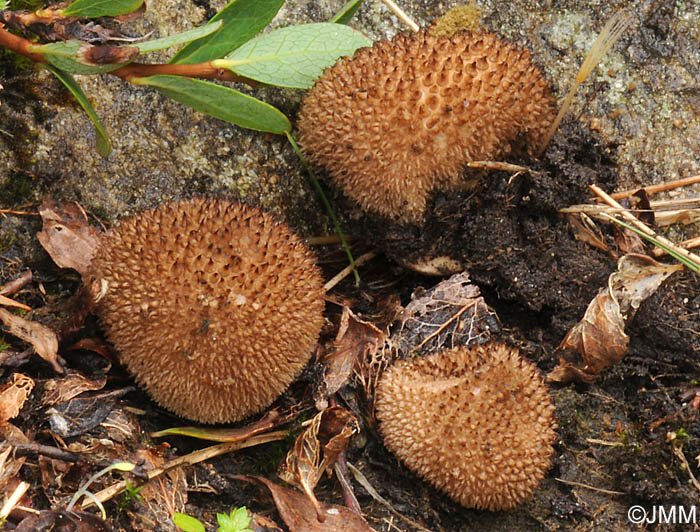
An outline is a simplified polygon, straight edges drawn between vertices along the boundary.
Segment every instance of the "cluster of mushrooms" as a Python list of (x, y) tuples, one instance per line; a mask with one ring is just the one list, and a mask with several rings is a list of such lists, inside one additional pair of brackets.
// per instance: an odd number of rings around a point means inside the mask
[[(235, 422), (265, 409), (287, 388), (309, 361), (324, 323), (323, 279), (311, 251), (289, 228), (256, 208), (226, 200), (196, 199), (166, 204), (123, 221), (107, 233), (90, 266), (86, 281), (99, 292), (96, 308), (107, 337), (114, 344), (128, 370), (157, 403), (183, 417), (206, 423)], [(328, 173), (331, 182), (362, 209), (390, 219), (420, 223), (433, 190), (456, 190), (470, 185), (463, 169), (473, 160), (501, 160), (511, 153), (532, 154), (553, 120), (553, 100), (542, 74), (531, 64), (528, 52), (487, 33), (460, 33), (444, 38), (421, 32), (380, 42), (329, 68), (305, 97), (298, 121), (300, 144), (311, 160)], [(554, 407), (535, 367), (512, 348), (492, 343), (471, 348), (463, 347), (398, 361), (384, 373), (376, 392), (376, 415), (386, 447), (412, 470), (464, 506), (494, 510), (512, 508), (531, 495), (548, 470), (555, 437)]]

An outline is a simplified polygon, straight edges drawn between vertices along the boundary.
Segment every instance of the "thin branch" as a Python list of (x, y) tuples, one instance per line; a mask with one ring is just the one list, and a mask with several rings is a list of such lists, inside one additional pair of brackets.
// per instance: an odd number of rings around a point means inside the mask
[[(677, 245), (685, 249), (691, 249), (696, 247), (700, 247), (700, 237), (697, 237), (679, 242)], [(659, 248), (655, 248), (652, 252), (653, 256), (660, 257), (669, 253), (667, 251)]]
[(684, 466), (690, 477), (691, 482), (698, 491), (700, 491), (700, 482), (696, 479), (684, 454), (681, 446), (674, 445), (672, 449), (674, 454), (680, 459)]

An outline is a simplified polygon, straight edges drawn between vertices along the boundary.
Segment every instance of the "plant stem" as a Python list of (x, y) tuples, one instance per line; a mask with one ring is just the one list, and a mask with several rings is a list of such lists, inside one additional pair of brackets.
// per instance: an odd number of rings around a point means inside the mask
[[(109, 74), (114, 75), (128, 81), (136, 77), (145, 77), (158, 74), (167, 75), (174, 75), (222, 81), (228, 81), (244, 83), (252, 87), (259, 86), (259, 83), (244, 77), (239, 76), (227, 69), (215, 67), (210, 61), (198, 64), (156, 64), (130, 63), (118, 69), (109, 72)], [(0, 45), (32, 60), (37, 63), (48, 63), (43, 55), (31, 51), (31, 47), (37, 45), (28, 40), (8, 32), (0, 23)]]
[(287, 131), (286, 134), (288, 140), (305, 168), (310, 176), (313, 184), (322, 201), (333, 224), (336, 232), (341, 241), (342, 246), (346, 253), (351, 267), (352, 267), (356, 286), (359, 286), (360, 281), (360, 277), (353, 257), (350, 248), (336, 216), (330, 203), (322, 189), (314, 172), (310, 165), (307, 161), (291, 133)]

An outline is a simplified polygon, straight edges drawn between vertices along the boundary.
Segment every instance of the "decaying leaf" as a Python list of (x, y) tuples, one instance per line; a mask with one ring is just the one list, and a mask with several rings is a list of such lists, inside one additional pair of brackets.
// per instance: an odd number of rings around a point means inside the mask
[(0, 307), (0, 319), (9, 329), (9, 333), (31, 344), (38, 355), (51, 364), (55, 371), (62, 374), (64, 371), (59, 361), (58, 353), (58, 339), (56, 333), (46, 326), (37, 322), (29, 321), (13, 314)]
[(664, 280), (674, 272), (682, 269), (683, 265), (663, 265), (646, 256), (629, 254), (622, 257), (618, 262), (618, 270), (609, 277), (607, 288), (601, 290), (589, 305), (582, 320), (570, 330), (557, 349), (559, 356), (559, 363), (547, 377), (549, 381), (566, 382), (573, 380), (592, 382), (603, 369), (618, 362), (627, 352), (629, 338), (624, 331), (626, 322), (631, 320), (642, 302), (653, 293)]
[(65, 202), (59, 205), (48, 199), (41, 206), (39, 211), (43, 221), (43, 230), (36, 235), (40, 242), (58, 266), (64, 268), (73, 268), (82, 275), (86, 272), (95, 250), (99, 244), (100, 234), (98, 230), (89, 225), (86, 213), (76, 202)]
[(14, 452), (14, 448), (13, 443), (29, 443), (30, 441), (20, 429), (10, 423), (0, 426), (0, 498), (13, 488), (13, 484), (16, 483), (16, 477), (26, 460), (26, 456), (22, 456)]
[(339, 329), (332, 350), (323, 358), (324, 371), (323, 380), (315, 394), (316, 408), (323, 411), (328, 405), (328, 398), (337, 392), (347, 381), (351, 375), (356, 362), (375, 355), (380, 347), (384, 344), (385, 336), (378, 328), (371, 323), (360, 319), (345, 305), (342, 314)]
[(63, 438), (78, 436), (98, 426), (104, 421), (115, 406), (116, 400), (133, 389), (129, 387), (96, 395), (72, 398), (72, 399), (58, 404), (46, 411), (49, 416), (49, 422), (52, 432)]
[(467, 271), (452, 276), (423, 294), (416, 294), (399, 317), (399, 323), (392, 335), (392, 339), (404, 354), (433, 352), (440, 349), (466, 345), (482, 344), (489, 340), (491, 334), (500, 331), (499, 321), (496, 315), (486, 304), (477, 286), (471, 283)]
[(193, 426), (175, 427), (156, 432), (150, 434), (151, 437), (162, 437), (170, 435), (180, 435), (212, 441), (223, 442), (233, 442), (245, 440), (255, 435), (264, 433), (285, 422), (287, 418), (280, 415), (278, 411), (274, 409), (265, 414), (263, 418), (247, 426), (236, 428), (198, 427)]
[(319, 521), (323, 520), (325, 516), (322, 506), (314, 495), (313, 490), (324, 472), (330, 469), (346, 446), (350, 437), (359, 430), (357, 419), (346, 410), (337, 406), (326, 409), (315, 416), (308, 427), (297, 438), (278, 474), (281, 479), (302, 489), (309, 499), (312, 506), (316, 509)]
[(27, 376), (20, 373), (14, 373), (11, 377), (9, 382), (0, 388), (0, 424), (5, 424), (8, 420), (17, 416), (21, 410), (27, 398), (31, 392), (34, 386), (34, 381)]
[(292, 489), (285, 488), (262, 477), (242, 476), (236, 476), (235, 479), (242, 480), (264, 486), (270, 491), (278, 511), (288, 528), (290, 532), (327, 532), (331, 531), (354, 532), (373, 532), (365, 520), (358, 514), (343, 506), (319, 503), (319, 508), (324, 517), (323, 522), (318, 519), (316, 510), (304, 494)]
[(90, 379), (79, 373), (72, 371), (66, 376), (61, 378), (51, 379), (44, 384), (44, 393), (41, 400), (43, 405), (52, 405), (63, 402), (68, 401), (86, 391), (93, 391), (102, 389), (106, 383), (106, 378), (102, 378), (95, 380)]

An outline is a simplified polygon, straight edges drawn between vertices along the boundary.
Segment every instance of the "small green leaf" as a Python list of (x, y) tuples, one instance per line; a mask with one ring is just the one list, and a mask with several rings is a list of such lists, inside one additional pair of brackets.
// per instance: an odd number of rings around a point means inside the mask
[(174, 513), (172, 516), (172, 520), (174, 524), (185, 532), (206, 532), (203, 524), (197, 519), (193, 517), (186, 514), (178, 513)]
[(302, 89), (310, 88), (326, 67), (332, 66), (340, 57), (354, 53), (356, 49), (371, 45), (372, 41), (359, 32), (341, 24), (327, 23), (315, 23), (285, 27), (257, 37), (228, 55), (226, 59), (212, 62), (217, 66), (228, 68), (238, 74), (267, 84)]
[(169, 75), (157, 75), (149, 77), (136, 78), (131, 81), (136, 84), (152, 86), (167, 96), (194, 109), (237, 125), (255, 130), (279, 134), (283, 134), (291, 129), (291, 125), (286, 116), (273, 106), (233, 89), (205, 81)]
[(211, 34), (218, 30), (224, 24), (220, 21), (215, 22), (211, 22), (202, 26), (174, 35), (140, 43), (133, 44), (140, 49), (140, 53), (146, 53), (193, 41)]
[(331, 23), (347, 24), (361, 5), (363, 0), (350, 0), (338, 11), (330, 21)]
[(59, 69), (49, 64), (43, 65), (62, 82), (74, 96), (94, 124), (96, 132), (96, 139), (97, 151), (102, 157), (107, 158), (111, 150), (111, 143), (106, 131), (92, 105), (80, 86), (70, 74)]
[(65, 17), (69, 17), (92, 18), (106, 16), (117, 16), (133, 12), (139, 8), (144, 0), (76, 0), (65, 9), (61, 10), (60, 14)]
[(95, 65), (84, 63), (78, 59), (78, 54), (83, 47), (89, 47), (90, 45), (78, 40), (70, 40), (66, 41), (40, 45), (35, 45), (30, 47), (30, 51), (42, 54), (50, 64), (60, 70), (71, 73), (84, 75), (105, 73), (119, 68), (129, 63), (117, 63), (101, 65)]
[(242, 45), (256, 35), (269, 24), (283, 4), (285, 0), (234, 0), (212, 18), (211, 23), (220, 20), (224, 23), (220, 30), (213, 34), (190, 43), (184, 47), (171, 59), (170, 63), (183, 64), (196, 64), (224, 57), (228, 53)]
[(246, 507), (245, 506), (233, 510), (229, 515), (217, 513), (217, 520), (219, 527), (219, 532), (252, 532), (248, 527), (252, 519), (248, 514)]

